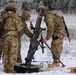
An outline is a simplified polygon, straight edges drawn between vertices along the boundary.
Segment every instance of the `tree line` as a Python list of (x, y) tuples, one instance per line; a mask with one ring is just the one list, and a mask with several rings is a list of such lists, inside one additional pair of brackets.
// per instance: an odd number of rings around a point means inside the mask
[[(76, 12), (76, 0), (42, 0), (46, 7), (47, 5), (51, 11), (51, 9), (57, 10), (60, 10), (65, 13), (72, 12)], [(30, 3), (29, 4), (27, 1), (29, 0), (26, 0), (26, 2), (27, 2), (29, 6), (30, 8), (35, 9), (37, 5), (41, 0), (34, 0)]]
[[(75, 12), (76, 12), (76, 0), (42, 0), (46, 7), (47, 5), (50, 10), (52, 9), (56, 10), (60, 10), (65, 13), (72, 12), (70, 13)], [(1, 3), (0, 4), (2, 4), (9, 1), (9, 2), (12, 1), (21, 1), (22, 3), (22, 9), (24, 9), (26, 7), (30, 9), (36, 9), (37, 6), (41, 0), (30, 0), (32, 1), (28, 0), (0, 0)]]

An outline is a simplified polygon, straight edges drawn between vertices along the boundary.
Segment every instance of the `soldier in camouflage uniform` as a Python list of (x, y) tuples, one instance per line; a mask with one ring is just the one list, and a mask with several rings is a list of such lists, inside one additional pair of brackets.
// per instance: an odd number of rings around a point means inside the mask
[(6, 6), (6, 12), (8, 12), (4, 15), (2, 16), (7, 17), (8, 17), (6, 20), (4, 27), (4, 31), (5, 31), (3, 36), (4, 44), (4, 71), (7, 73), (15, 73), (14, 69), (14, 65), (17, 60), (18, 50), (18, 45), (19, 47), (18, 42), (19, 44), (18, 39), (18, 32), (19, 34), (22, 29), (20, 22), (20, 18), (16, 15), (17, 6), (16, 3), (11, 2), (13, 3), (8, 3)]
[(28, 11), (26, 10), (25, 9), (22, 13), (21, 17), (22, 27), (22, 31), (19, 36), (19, 50), (17, 60), (17, 62), (21, 62), (21, 54), (20, 56), (21, 50), (21, 45), (20, 40), (21, 36), (25, 33), (28, 37), (32, 38), (33, 36), (33, 35), (29, 30), (27, 26), (26, 21), (30, 19), (31, 16), (30, 15)]
[[(52, 37), (51, 48), (52, 52), (60, 59), (61, 53), (62, 53), (63, 45), (63, 41), (65, 34), (65, 25), (64, 25), (62, 17), (60, 17), (60, 16), (56, 14), (51, 11), (49, 11), (49, 10), (44, 7), (46, 6), (39, 6), (39, 8), (41, 8), (45, 9), (44, 16), (44, 20), (47, 26), (47, 34), (46, 38), (43, 39), (44, 44), (48, 39), (49, 41), (50, 37)], [(54, 55), (53, 56), (53, 61), (54, 59), (53, 63), (48, 65), (50, 67), (55, 67), (60, 66), (60, 63)]]

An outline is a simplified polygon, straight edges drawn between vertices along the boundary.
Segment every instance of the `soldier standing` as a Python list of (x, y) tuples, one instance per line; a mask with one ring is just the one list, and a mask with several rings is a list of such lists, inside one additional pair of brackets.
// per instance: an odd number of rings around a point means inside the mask
[[(60, 57), (62, 52), (63, 46), (63, 41), (65, 34), (65, 25), (64, 25), (62, 17), (61, 17), (58, 15), (52, 12), (52, 9), (51, 12), (48, 8), (47, 10), (44, 5), (42, 5), (38, 7), (38, 10), (41, 8), (45, 9), (44, 16), (44, 20), (47, 26), (47, 34), (46, 38), (43, 39), (43, 42), (46, 43), (46, 41), (50, 39), (50, 37), (52, 37), (51, 48), (52, 52), (60, 59)], [(53, 56), (53, 61), (54, 59), (53, 63), (48, 65), (48, 67), (55, 67), (60, 66), (60, 63), (56, 57), (52, 54)]]
[(17, 60), (18, 50), (18, 45), (19, 47), (18, 42), (19, 44), (18, 39), (18, 34), (22, 29), (20, 22), (20, 20), (18, 16), (16, 14), (17, 7), (16, 3), (12, 2), (13, 3), (8, 3), (6, 6), (6, 12), (7, 12), (4, 16), (4, 17), (8, 17), (6, 20), (4, 27), (4, 33), (3, 37), (4, 43), (4, 71), (7, 73), (15, 73), (14, 69), (14, 65)]
[(24, 10), (22, 13), (21, 17), (22, 27), (22, 31), (19, 35), (19, 50), (17, 60), (17, 62), (21, 62), (22, 61), (21, 58), (21, 53), (20, 55), (21, 51), (21, 45), (20, 40), (21, 36), (25, 33), (28, 37), (32, 38), (33, 36), (33, 35), (29, 30), (27, 26), (26, 21), (30, 19), (31, 15), (29, 14), (28, 10)]

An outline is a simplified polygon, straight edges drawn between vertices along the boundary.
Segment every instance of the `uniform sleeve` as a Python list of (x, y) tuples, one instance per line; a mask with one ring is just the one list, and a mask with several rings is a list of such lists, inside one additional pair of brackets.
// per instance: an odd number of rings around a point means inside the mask
[(46, 39), (49, 40), (50, 38), (50, 36), (51, 38), (54, 32), (54, 24), (53, 19), (51, 15), (47, 15), (45, 19), (45, 22), (47, 26), (47, 34)]
[(26, 22), (24, 25), (24, 32), (28, 37), (32, 38), (33, 36), (33, 35), (28, 28)]

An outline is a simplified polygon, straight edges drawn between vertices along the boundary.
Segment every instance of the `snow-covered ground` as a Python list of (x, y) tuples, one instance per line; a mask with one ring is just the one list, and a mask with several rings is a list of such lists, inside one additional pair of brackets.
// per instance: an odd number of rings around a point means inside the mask
[[(76, 16), (75, 15), (65, 14), (67, 15), (61, 14), (63, 15), (68, 28), (69, 28), (70, 38), (70, 42), (69, 42), (67, 37), (64, 38), (63, 47), (63, 49), (61, 57), (61, 61), (64, 63), (65, 67), (60, 67), (52, 68), (48, 69), (48, 64), (51, 63), (52, 63), (52, 56), (51, 52), (46, 46), (45, 44), (44, 54), (43, 52), (42, 54), (42, 51), (40, 47), (39, 48), (36, 52), (34, 56), (34, 60), (37, 61), (43, 61), (45, 62), (41, 62), (35, 63), (34, 61), (34, 64), (39, 64), (43, 63), (43, 68), (41, 69), (45, 70), (41, 72), (41, 71), (37, 73), (21, 73), (17, 74), (19, 73), (14, 74), (10, 74), (4, 73), (3, 68), (2, 60), (0, 60), (0, 64), (1, 62), (0, 67), (0, 75), (76, 75), (76, 73), (70, 73), (70, 69), (67, 68), (72, 67), (76, 67), (76, 31), (75, 33), (76, 29)], [(21, 48), (22, 46), (21, 50), (21, 54), (23, 63), (26, 61), (24, 60), (27, 55), (27, 54), (29, 47), (30, 42), (29, 41), (30, 39), (25, 35), (23, 35), (21, 39), (21, 45), (22, 43)], [(37, 15), (36, 13), (32, 14), (31, 13), (31, 18), (27, 23), (29, 28), (30, 23), (28, 22), (32, 21), (33, 25), (34, 23), (34, 26), (36, 21)], [(46, 26), (43, 20), (41, 26), (41, 27), (45, 28)], [(47, 41), (47, 42), (50, 47), (51, 42), (51, 39)], [(43, 31), (44, 35), (43, 33), (44, 38), (46, 35), (46, 31)]]

